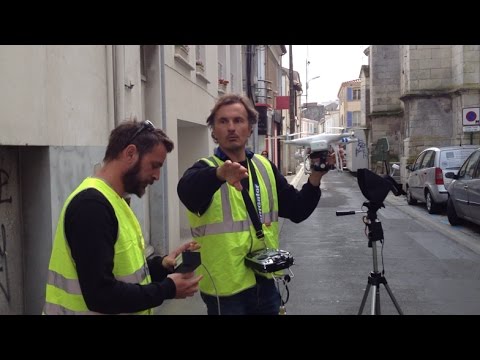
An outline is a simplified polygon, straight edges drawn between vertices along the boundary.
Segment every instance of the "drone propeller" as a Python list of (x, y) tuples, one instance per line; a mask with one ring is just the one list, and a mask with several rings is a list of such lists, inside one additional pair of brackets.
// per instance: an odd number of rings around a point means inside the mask
[(287, 134), (283, 134), (275, 136), (270, 136), (267, 138), (272, 139), (280, 139), (280, 141), (286, 141), (294, 139), (292, 138), (298, 135), (307, 134), (307, 132), (296, 132), (298, 133)]

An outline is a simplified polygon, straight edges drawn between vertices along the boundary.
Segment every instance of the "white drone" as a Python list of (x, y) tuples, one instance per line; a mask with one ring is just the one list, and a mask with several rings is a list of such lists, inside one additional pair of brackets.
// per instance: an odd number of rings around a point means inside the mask
[[(307, 147), (311, 149), (311, 153), (322, 152), (328, 153), (329, 147), (332, 148), (336, 155), (336, 167), (338, 171), (343, 171), (343, 166), (341, 160), (339, 148), (340, 144), (345, 144), (358, 141), (358, 139), (354, 137), (354, 132), (352, 131), (348, 133), (332, 134), (325, 133), (289, 140), (285, 140), (285, 143), (290, 145), (303, 146)], [(324, 163), (323, 166), (327, 166)], [(322, 167), (322, 163), (320, 166)]]

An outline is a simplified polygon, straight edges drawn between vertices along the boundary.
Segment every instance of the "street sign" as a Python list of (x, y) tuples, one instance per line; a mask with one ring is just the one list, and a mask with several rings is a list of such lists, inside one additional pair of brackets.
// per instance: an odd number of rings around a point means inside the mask
[(479, 132), (480, 130), (480, 126), (463, 126), (463, 132)]
[(469, 108), (463, 108), (463, 118), (462, 116), (464, 126), (471, 126), (480, 125), (480, 107), (473, 107)]

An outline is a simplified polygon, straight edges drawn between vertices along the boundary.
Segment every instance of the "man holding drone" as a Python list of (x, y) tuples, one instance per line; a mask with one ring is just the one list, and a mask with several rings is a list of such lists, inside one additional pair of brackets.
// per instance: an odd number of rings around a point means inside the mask
[[(246, 261), (250, 254), (261, 249), (279, 249), (279, 217), (287, 218), (296, 223), (306, 220), (316, 208), (321, 195), (320, 186), (321, 180), (328, 170), (313, 171), (300, 191), (290, 185), (274, 164), (265, 157), (252, 153), (245, 147), (259, 116), (249, 98), (234, 94), (226, 94), (218, 100), (206, 121), (212, 131), (211, 136), (218, 145), (212, 157), (200, 159), (188, 169), (180, 180), (177, 190), (180, 199), (186, 207), (193, 237), (199, 243), (203, 267), (196, 270), (205, 276), (200, 283), (201, 296), (206, 305), (209, 315), (224, 314), (277, 315), (284, 304), (273, 273), (261, 273), (248, 266)], [(329, 165), (335, 163), (335, 156), (331, 155), (326, 158)], [(254, 222), (257, 218), (258, 229)]]

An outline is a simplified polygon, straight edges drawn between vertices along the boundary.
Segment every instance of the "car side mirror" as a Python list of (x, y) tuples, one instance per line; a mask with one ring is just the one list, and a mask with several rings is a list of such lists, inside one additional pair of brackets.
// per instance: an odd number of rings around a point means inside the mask
[(411, 165), (407, 165), (406, 168), (407, 170), (412, 171), (412, 166)]
[(454, 174), (456, 173), (450, 172), (446, 172), (444, 176), (447, 178), (454, 179), (458, 179), (458, 175)]

